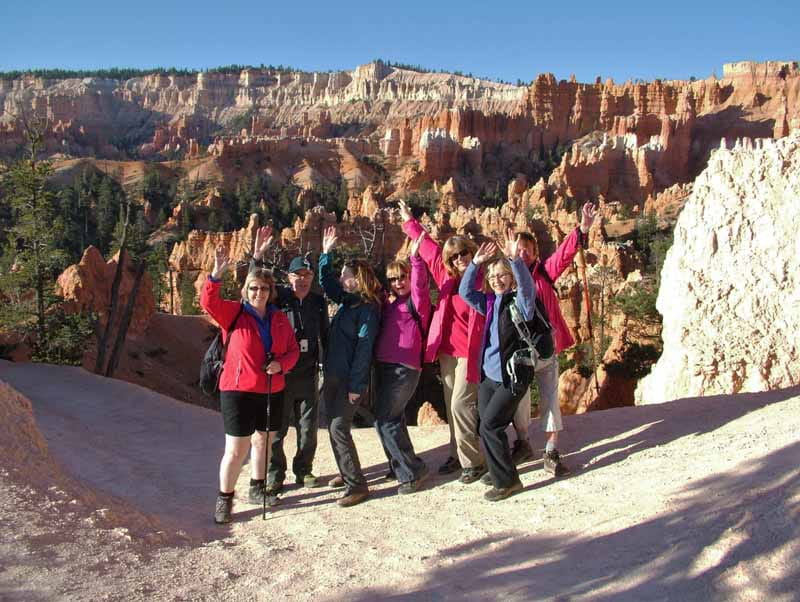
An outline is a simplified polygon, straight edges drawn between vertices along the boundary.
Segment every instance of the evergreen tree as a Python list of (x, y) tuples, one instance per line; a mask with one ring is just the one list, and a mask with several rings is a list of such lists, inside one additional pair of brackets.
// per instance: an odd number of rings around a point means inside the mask
[(34, 359), (41, 361), (73, 361), (82, 354), (84, 338), (91, 328), (90, 318), (72, 317), (68, 319), (56, 309), (59, 299), (54, 292), (55, 276), (66, 266), (67, 254), (58, 246), (64, 237), (63, 221), (56, 206), (56, 194), (46, 186), (52, 171), (50, 163), (37, 160), (37, 151), (42, 138), (41, 129), (28, 127), (27, 134), (30, 147), (28, 157), (13, 164), (4, 176), (2, 183), (2, 202), (10, 219), (7, 244), (0, 267), (0, 288), (6, 298), (0, 305), (0, 326), (21, 331), (30, 336)]
[(97, 196), (96, 216), (98, 245), (102, 253), (106, 255), (110, 249), (111, 242), (116, 224), (119, 217), (119, 208), (120, 200), (115, 192), (111, 178), (106, 177), (101, 180)]

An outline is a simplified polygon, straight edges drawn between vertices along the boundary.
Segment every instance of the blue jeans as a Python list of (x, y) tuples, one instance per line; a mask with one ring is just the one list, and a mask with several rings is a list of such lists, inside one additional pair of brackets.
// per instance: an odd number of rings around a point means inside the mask
[(400, 483), (410, 482), (420, 477), (425, 469), (425, 464), (415, 453), (408, 431), (405, 415), (405, 408), (415, 391), (421, 372), (400, 364), (376, 362), (375, 366), (377, 391), (374, 403), (375, 426), (391, 467)]

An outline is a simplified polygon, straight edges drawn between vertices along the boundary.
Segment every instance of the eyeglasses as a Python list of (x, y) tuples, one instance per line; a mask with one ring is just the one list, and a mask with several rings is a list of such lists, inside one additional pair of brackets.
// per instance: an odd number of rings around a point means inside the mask
[(407, 274), (403, 274), (398, 276), (392, 277), (388, 277), (387, 280), (390, 283), (403, 281), (407, 279)]
[(267, 292), (271, 290), (272, 286), (268, 285), (264, 285), (266, 286), (249, 286), (248, 289), (251, 292)]
[(503, 279), (507, 277), (513, 277), (513, 274), (506, 272), (498, 274), (491, 274), (487, 276), (488, 280), (499, 280)]
[(469, 256), (467, 255), (472, 255), (472, 252), (468, 249), (463, 249), (460, 251), (456, 252), (451, 256), (450, 261), (452, 262), (454, 261), (458, 258), (463, 258)]

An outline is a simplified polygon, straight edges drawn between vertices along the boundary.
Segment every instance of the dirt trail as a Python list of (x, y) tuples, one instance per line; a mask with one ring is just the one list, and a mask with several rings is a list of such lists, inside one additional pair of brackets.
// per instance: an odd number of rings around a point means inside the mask
[[(261, 521), (260, 508), (236, 503), (234, 524), (221, 529), (210, 523), (222, 444), (221, 418), (213, 412), (188, 405), (127, 383), (99, 378), (78, 369), (0, 362), (0, 404), (1, 420), (22, 415), (27, 397), (50, 456), (28, 465), (17, 452), (37, 436), (18, 437), (14, 428), (1, 429), (3, 449), (18, 450), (0, 459), (0, 600), (199, 600), (349, 600), (540, 599), (581, 600), (797, 600), (800, 577), (800, 388), (766, 393), (681, 400), (659, 405), (618, 409), (567, 418), (563, 444), (575, 475), (555, 482), (535, 461), (521, 467), (524, 492), (497, 505), (482, 501), (483, 485), (463, 485), (450, 478), (434, 477), (426, 489), (413, 496), (396, 496), (396, 485), (382, 480), (386, 465), (374, 431), (358, 430), (353, 433), (373, 491), (371, 501), (351, 509), (337, 508), (338, 491), (289, 489), (282, 504)], [(446, 456), (447, 427), (412, 428), (412, 439), (423, 457), (434, 469)], [(335, 468), (326, 433), (321, 431), (316, 473), (330, 477)], [(57, 482), (49, 487), (39, 475), (47, 472)], [(246, 489), (247, 474), (243, 474), (236, 490)]]

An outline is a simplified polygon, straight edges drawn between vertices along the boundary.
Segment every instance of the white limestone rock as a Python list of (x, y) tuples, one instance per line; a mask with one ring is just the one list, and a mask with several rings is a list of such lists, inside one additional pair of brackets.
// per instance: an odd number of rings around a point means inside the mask
[(676, 225), (674, 243), (665, 260), (657, 306), (663, 317), (664, 351), (650, 375), (641, 381), (636, 392), (637, 404), (657, 403), (683, 397), (763, 391), (800, 384), (800, 131), (778, 141), (765, 141), (761, 148), (740, 144), (733, 150), (717, 150), (696, 182)]

